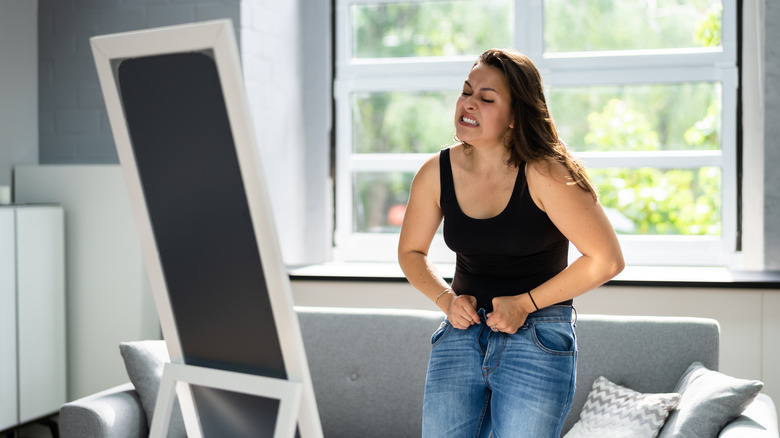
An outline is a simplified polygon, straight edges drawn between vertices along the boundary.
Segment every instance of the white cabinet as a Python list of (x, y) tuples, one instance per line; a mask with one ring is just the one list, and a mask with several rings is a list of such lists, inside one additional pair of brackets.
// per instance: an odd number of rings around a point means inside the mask
[(14, 228), (15, 216), (13, 210), (9, 208), (0, 208), (0, 431), (18, 422), (17, 392), (16, 327), (15, 252), (15, 237)]
[(0, 206), (0, 431), (56, 412), (66, 400), (66, 324), (64, 264), (64, 215), (61, 206), (30, 205), (26, 206)]

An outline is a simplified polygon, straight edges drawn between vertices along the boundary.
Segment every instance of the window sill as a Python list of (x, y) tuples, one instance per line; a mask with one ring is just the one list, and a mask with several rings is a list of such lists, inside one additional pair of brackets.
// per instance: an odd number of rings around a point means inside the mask
[[(604, 286), (667, 287), (757, 289), (780, 289), (780, 271), (735, 271), (720, 267), (675, 267), (629, 266), (620, 274)], [(292, 281), (330, 281), (403, 282), (407, 281), (398, 265), (394, 263), (338, 263), (334, 262), (307, 266), (287, 267)], [(436, 265), (440, 272), (449, 282), (454, 271), (454, 265)]]

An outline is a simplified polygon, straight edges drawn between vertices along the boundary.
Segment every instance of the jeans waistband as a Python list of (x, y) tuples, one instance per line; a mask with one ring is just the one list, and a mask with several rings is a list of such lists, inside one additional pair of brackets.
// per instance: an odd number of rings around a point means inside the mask
[[(571, 322), (576, 323), (577, 317), (576, 309), (572, 306), (568, 305), (554, 305), (536, 311), (528, 315), (526, 320), (530, 322), (539, 322), (543, 321), (550, 322)], [(486, 313), (485, 309), (480, 308), (478, 312), (482, 320), (484, 321)]]

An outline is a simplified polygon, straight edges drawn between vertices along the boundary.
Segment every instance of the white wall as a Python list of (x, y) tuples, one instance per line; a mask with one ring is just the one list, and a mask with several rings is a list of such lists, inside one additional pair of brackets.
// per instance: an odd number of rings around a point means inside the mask
[(23, 166), (16, 169), (15, 183), (16, 199), (23, 203), (58, 203), (65, 209), (68, 387), (68, 399), (72, 400), (124, 382), (129, 381), (118, 348), (119, 342), (146, 339), (160, 339), (160, 331), (155, 308), (142, 262), (139, 242), (120, 168), (115, 165)]
[(38, 77), (37, 0), (0, 0), (0, 115), (0, 186), (11, 186), (12, 169), (15, 164), (36, 164), (38, 160)]
[[(580, 314), (691, 316), (717, 319), (721, 328), (720, 371), (735, 377), (762, 380), (765, 384), (764, 392), (772, 397), (776, 405), (780, 409), (780, 352), (777, 347), (780, 334), (780, 290), (628, 287), (604, 286), (575, 299), (575, 306)], [(299, 306), (402, 308), (438, 310), (431, 302), (406, 283), (390, 281), (363, 281), (351, 282), (298, 280), (292, 283), (295, 304)]]

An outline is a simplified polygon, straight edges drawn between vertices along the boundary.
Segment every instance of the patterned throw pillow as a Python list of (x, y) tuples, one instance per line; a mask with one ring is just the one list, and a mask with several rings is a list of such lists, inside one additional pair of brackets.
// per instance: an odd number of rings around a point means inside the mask
[(636, 438), (656, 438), (670, 412), (680, 399), (680, 394), (676, 393), (646, 394), (635, 391), (616, 384), (601, 376), (595, 380), (578, 420), (564, 438), (609, 437)]

